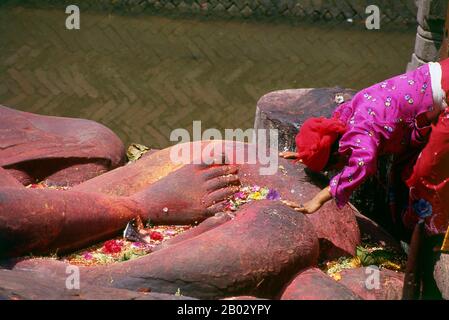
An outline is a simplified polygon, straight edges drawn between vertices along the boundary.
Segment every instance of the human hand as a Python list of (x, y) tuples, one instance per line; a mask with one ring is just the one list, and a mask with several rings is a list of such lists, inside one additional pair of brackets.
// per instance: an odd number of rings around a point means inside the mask
[(312, 214), (319, 210), (322, 206), (323, 205), (320, 201), (313, 199), (304, 204), (300, 209), (299, 207), (297, 211), (306, 214)]
[(330, 191), (330, 187), (326, 187), (318, 193), (317, 194), (313, 199), (307, 202), (303, 205), (297, 204), (293, 202), (284, 200), (283, 203), (291, 207), (296, 211), (306, 214), (311, 214), (317, 211), (328, 201), (332, 198), (331, 192)]
[(298, 154), (295, 152), (287, 151), (283, 151), (285, 152), (281, 152), (280, 151), (279, 156), (285, 159), (296, 159), (298, 158)]
[(322, 204), (322, 203), (316, 200), (312, 199), (312, 200), (305, 203), (304, 205), (295, 203), (295, 202), (285, 200), (283, 201), (282, 202), (296, 211), (305, 214), (311, 214), (317, 211), (321, 208)]

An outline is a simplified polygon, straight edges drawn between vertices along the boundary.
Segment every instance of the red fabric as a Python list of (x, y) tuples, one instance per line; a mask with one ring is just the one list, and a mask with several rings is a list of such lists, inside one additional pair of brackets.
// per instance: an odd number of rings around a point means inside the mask
[(441, 66), (442, 70), (442, 76), (441, 85), (443, 90), (446, 94), (446, 100), (448, 100), (449, 98), (449, 58), (446, 59), (439, 62)]
[(424, 200), (430, 204), (432, 209), (432, 215), (425, 218), (427, 232), (432, 235), (445, 233), (449, 224), (449, 195), (449, 114), (447, 108), (446, 111), (441, 115), (437, 124), (432, 126), (432, 131), (428, 143), (418, 158), (413, 170), (411, 177), (406, 181), (410, 189), (410, 209), (406, 214), (404, 218), (405, 225), (409, 224), (410, 228), (420, 219), (413, 210), (413, 203)]
[(305, 165), (313, 171), (318, 172), (324, 169), (329, 159), (332, 145), (337, 139), (341, 135), (346, 131), (346, 126), (343, 122), (336, 118), (327, 119), (323, 117), (312, 118), (305, 121), (296, 137), (296, 142), (298, 157)]

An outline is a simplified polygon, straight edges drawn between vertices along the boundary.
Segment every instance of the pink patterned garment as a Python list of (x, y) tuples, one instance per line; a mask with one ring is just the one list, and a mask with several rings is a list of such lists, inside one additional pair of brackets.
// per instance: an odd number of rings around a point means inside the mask
[(426, 124), (419, 127), (417, 119), (421, 119), (425, 115), (429, 116), (438, 115), (440, 107), (434, 107), (434, 100), (433, 96), (430, 69), (429, 65), (424, 65), (416, 70), (392, 78), (358, 92), (351, 101), (343, 104), (335, 110), (334, 115), (347, 124), (348, 130), (339, 141), (339, 153), (348, 157), (347, 164), (341, 172), (331, 179), (330, 190), (339, 207), (345, 205), (353, 191), (364, 182), (366, 178), (374, 174), (377, 169), (377, 157), (384, 154), (393, 154), (402, 155), (417, 149), (421, 149), (426, 143), (431, 128)]

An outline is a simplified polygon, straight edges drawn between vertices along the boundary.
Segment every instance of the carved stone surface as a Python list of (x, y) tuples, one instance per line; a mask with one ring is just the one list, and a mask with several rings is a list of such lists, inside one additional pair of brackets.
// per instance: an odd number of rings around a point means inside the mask
[[(317, 263), (318, 253), (318, 241), (312, 225), (306, 217), (278, 202), (264, 200), (248, 204), (237, 214), (236, 218), (198, 236), (134, 260), (112, 265), (80, 268), (81, 279), (93, 285), (114, 287), (132, 290), (147, 288), (154, 292), (175, 293), (179, 289), (185, 295), (200, 298), (219, 298), (228, 296), (247, 295), (272, 298), (279, 293), (285, 285), (296, 273)], [(65, 276), (66, 263), (44, 259), (36, 259), (17, 263), (15, 269), (34, 270), (43, 274)]]
[(0, 167), (0, 187), (13, 187), (20, 188), (24, 186), (16, 179), (11, 175), (4, 169)]
[[(339, 210), (333, 202), (329, 202), (313, 215), (307, 216), (296, 212), (279, 201), (255, 201), (239, 208), (234, 219), (229, 213), (221, 213), (206, 220), (211, 213), (202, 206), (203, 193), (211, 188), (209, 181), (197, 178), (223, 167), (177, 163), (172, 160), (174, 147), (149, 153), (137, 161), (95, 177), (66, 191), (54, 190), (26, 189), (12, 177), (10, 170), (0, 169), (0, 201), (0, 255), (17, 256), (31, 252), (40, 253), (71, 251), (114, 236), (124, 228), (127, 222), (137, 215), (145, 218), (156, 209), (155, 222), (186, 223), (205, 222), (158, 247), (153, 253), (135, 260), (103, 266), (80, 267), (82, 281), (87, 285), (79, 293), (65, 292), (66, 263), (49, 259), (9, 260), (9, 266), (14, 272), (0, 271), (5, 274), (4, 281), (0, 280), (0, 296), (9, 299), (51, 298), (57, 295), (64, 299), (98, 299), (102, 290), (117, 299), (161, 299), (178, 297), (158, 295), (154, 292), (172, 294), (177, 292), (197, 298), (217, 298), (247, 296), (277, 299), (298, 272), (315, 267), (320, 259), (325, 260), (354, 254), (356, 246), (360, 243), (360, 215), (350, 204)], [(320, 190), (314, 177), (306, 174), (302, 165), (277, 157), (278, 150), (271, 150), (268, 166), (260, 156), (255, 145), (221, 141), (205, 142), (184, 144), (188, 150), (215, 150), (215, 156), (225, 153), (229, 169), (234, 167), (242, 185), (261, 186), (276, 190), (283, 199), (303, 204)], [(316, 269), (312, 269), (299, 275), (289, 286), (291, 294), (300, 298), (355, 299), (360, 297)], [(49, 143), (50, 132), (65, 141), (65, 131), (58, 132), (61, 119), (44, 117), (45, 135), (38, 130), (43, 147)], [(339, 89), (325, 89), (323, 92), (307, 90), (309, 104), (321, 102), (323, 109), (317, 113), (332, 112), (328, 107), (330, 97)], [(76, 155), (85, 145), (73, 143), (73, 149), (63, 150), (59, 144), (54, 144), (56, 154)], [(32, 153), (33, 161), (47, 161), (45, 152)], [(39, 286), (60, 288), (54, 293), (44, 290), (40, 294), (35, 290)], [(19, 128), (34, 115), (17, 116)], [(256, 156), (255, 162), (240, 163), (238, 159), (242, 154), (246, 160), (252, 155)], [(40, 274), (28, 289), (22, 285), (36, 274)], [(116, 145), (113, 139), (104, 141), (102, 150), (108, 149), (107, 144)], [(311, 289), (304, 293), (302, 285), (298, 287), (296, 283), (305, 283)], [(316, 114), (305, 108), (300, 115), (305, 116)], [(267, 175), (262, 173), (270, 164), (273, 170)], [(288, 117), (279, 112), (278, 116), (288, 123)], [(88, 148), (83, 151), (89, 164)], [(64, 172), (65, 168), (57, 168), (54, 173)], [(76, 175), (64, 173), (65, 177), (80, 177)], [(390, 240), (387, 236), (381, 234), (380, 238)]]
[(360, 300), (359, 296), (318, 269), (313, 268), (305, 271), (296, 276), (292, 282), (287, 287), (282, 295), (281, 300)]
[(354, 269), (348, 269), (341, 272), (341, 278), (340, 283), (348, 288), (356, 294), (366, 300), (402, 300), (402, 293), (404, 278), (404, 274), (385, 269), (379, 270), (379, 283), (377, 280), (376, 269), (358, 268)]
[(434, 270), (434, 277), (437, 285), (440, 290), (442, 295), (445, 300), (449, 299), (449, 254), (441, 254), (439, 259), (436, 264)]
[(64, 282), (66, 278), (60, 278), (53, 276), (43, 276), (37, 272), (17, 271), (4, 270), (0, 269), (0, 300), (101, 300), (105, 299), (110, 300), (194, 300), (193, 298), (152, 292), (141, 292), (105, 287), (94, 286), (83, 282), (79, 289), (68, 289)]
[(38, 180), (45, 180), (51, 184), (73, 185), (89, 179), (116, 167), (124, 163), (124, 146), (118, 137), (109, 129), (95, 122), (87, 120), (37, 115), (0, 106), (0, 167), (2, 167), (23, 184), (34, 183)]
[(359, 212), (356, 212), (356, 218), (362, 238), (366, 238), (370, 241), (397, 251), (397, 252), (401, 252), (402, 249), (400, 243), (396, 239), (377, 223), (369, 218), (363, 215)]
[[(10, 256), (26, 253), (62, 252), (77, 249), (118, 233), (134, 217), (140, 214), (145, 218), (148, 214), (152, 214), (152, 221), (156, 223), (164, 222), (178, 224), (200, 222), (207, 217), (201, 203), (204, 191), (198, 183), (192, 184), (192, 179), (196, 179), (195, 169), (189, 165), (176, 165), (170, 159), (170, 148), (157, 152), (134, 163), (117, 169), (81, 184), (68, 191), (17, 189), (0, 189), (0, 195), (4, 200), (4, 206), (0, 208), (0, 228), (4, 246), (3, 255)], [(281, 195), (282, 199), (302, 203), (308, 200), (319, 190), (305, 173), (301, 165), (277, 157), (274, 150), (274, 175), (261, 175), (262, 163), (237, 165), (240, 182), (244, 185), (254, 185), (265, 186), (275, 190)], [(333, 202), (329, 202), (316, 215), (309, 217), (319, 237), (322, 247), (321, 258), (333, 258), (341, 254), (354, 254), (355, 246), (360, 243), (360, 235), (355, 218), (355, 211), (348, 206), (338, 210)], [(238, 154), (255, 152), (253, 145), (239, 143), (225, 142), (223, 148), (232, 163)], [(90, 228), (84, 228), (85, 221), (89, 221)], [(205, 142), (199, 146), (204, 149), (209, 145)], [(165, 205), (167, 213), (162, 210)], [(164, 203), (161, 197), (167, 198)]]
[(296, 147), (295, 142), (295, 138), (303, 122), (309, 118), (322, 116), (329, 117), (338, 104), (335, 97), (340, 96), (346, 101), (350, 100), (356, 92), (352, 89), (332, 88), (325, 88), (321, 89), (294, 89), (275, 91), (267, 94), (260, 98), (257, 104), (256, 115), (254, 129), (279, 129), (279, 151), (285, 151), (287, 150), (294, 151)]

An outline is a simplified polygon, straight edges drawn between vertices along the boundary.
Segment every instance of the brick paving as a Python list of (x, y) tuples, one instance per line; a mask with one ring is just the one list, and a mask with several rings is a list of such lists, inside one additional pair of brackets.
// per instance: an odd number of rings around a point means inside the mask
[(40, 114), (89, 118), (111, 127), (126, 143), (137, 142), (158, 148), (168, 146), (170, 131), (179, 127), (190, 128), (193, 120), (203, 120), (203, 127), (228, 128), (249, 128), (253, 126), (256, 101), (264, 94), (277, 89), (306, 87), (341, 86), (360, 88), (404, 71), (413, 49), (416, 29), (380, 31), (368, 31), (352, 25), (295, 24), (283, 21), (262, 22), (230, 20), (175, 18), (148, 15), (135, 17), (94, 12), (81, 12), (81, 30), (65, 30), (65, 11), (57, 9), (37, 9), (5, 6), (0, 8), (0, 104)]

